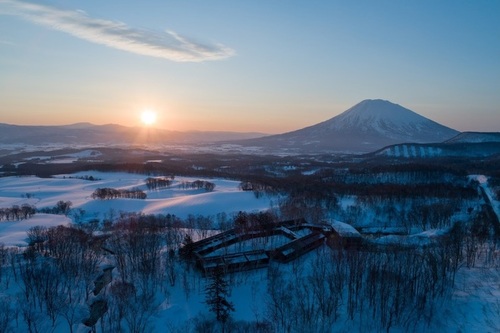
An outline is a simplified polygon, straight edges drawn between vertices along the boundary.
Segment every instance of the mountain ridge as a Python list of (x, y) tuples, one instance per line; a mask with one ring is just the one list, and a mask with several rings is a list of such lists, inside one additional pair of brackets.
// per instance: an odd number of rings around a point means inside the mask
[(253, 132), (207, 131), (173, 131), (153, 128), (131, 127), (115, 124), (94, 125), (86, 122), (66, 125), (19, 125), (0, 123), (0, 142), (3, 144), (28, 144), (32, 145), (47, 144), (153, 144), (177, 144), (198, 143), (202, 142), (207, 143), (212, 143), (220, 141), (248, 139), (268, 135), (263, 133)]

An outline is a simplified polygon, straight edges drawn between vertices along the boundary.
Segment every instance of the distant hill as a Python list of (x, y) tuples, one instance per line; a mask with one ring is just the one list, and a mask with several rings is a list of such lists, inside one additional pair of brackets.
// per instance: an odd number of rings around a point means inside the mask
[(421, 144), (409, 143), (393, 145), (384, 148), (375, 152), (373, 155), (400, 158), (424, 158), (447, 157), (487, 157), (500, 154), (500, 132), (464, 132), (442, 143)]
[(500, 143), (500, 132), (464, 132), (444, 142), (448, 144), (457, 143), (476, 143), (495, 142)]
[(285, 149), (305, 153), (329, 152), (348, 153), (364, 153), (371, 152), (389, 145), (408, 142), (423, 143), (442, 142), (456, 136), (460, 132), (437, 123), (399, 105), (383, 100), (364, 100), (339, 115), (321, 123), (292, 132), (260, 138), (247, 140), (239, 142), (241, 145), (266, 147), (266, 149)]
[(246, 139), (265, 136), (261, 133), (246, 133), (215, 131), (194, 131), (186, 132), (170, 131), (151, 128), (133, 127), (127, 127), (119, 125), (110, 124), (106, 125), (95, 125), (88, 123), (79, 123), (70, 125), (54, 126), (29, 126), (13, 125), (0, 123), (0, 143), (7, 144), (27, 144), (31, 145), (48, 144), (107, 144), (112, 145), (135, 144), (158, 144), (203, 143), (211, 143), (219, 141), (236, 140)]
[(500, 142), (462, 142), (458, 143), (443, 143), (417, 144), (409, 143), (393, 145), (386, 147), (373, 153), (372, 155), (395, 158), (422, 158), (426, 159), (430, 158), (453, 157), (471, 158), (488, 157), (496, 155), (500, 155)]

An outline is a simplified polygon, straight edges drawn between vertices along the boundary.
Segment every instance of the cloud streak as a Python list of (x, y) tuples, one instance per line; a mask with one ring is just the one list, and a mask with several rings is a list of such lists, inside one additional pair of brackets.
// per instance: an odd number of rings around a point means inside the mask
[(172, 31), (167, 31), (163, 33), (130, 27), (124, 23), (120, 22), (89, 17), (84, 11), (62, 9), (50, 6), (15, 0), (0, 0), (0, 14), (17, 16), (34, 23), (56, 30), (62, 31), (82, 39), (109, 47), (142, 55), (162, 58), (178, 62), (198, 62), (223, 59), (233, 56), (235, 51), (221, 44), (207, 44), (198, 42), (182, 36)]

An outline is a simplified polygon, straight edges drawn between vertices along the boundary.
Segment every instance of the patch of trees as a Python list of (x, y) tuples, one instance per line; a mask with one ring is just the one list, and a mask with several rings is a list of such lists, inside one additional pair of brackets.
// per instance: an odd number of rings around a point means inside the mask
[(175, 250), (179, 247), (184, 235), (179, 228), (178, 221), (174, 216), (149, 216), (130, 214), (119, 219), (111, 228), (111, 235), (105, 245), (114, 255), (118, 277), (109, 287), (108, 310), (101, 320), (101, 325), (104, 331), (118, 332), (122, 330), (122, 325), (127, 325), (129, 332), (150, 332), (150, 318), (154, 315), (163, 299), (157, 299), (157, 295), (167, 295), (167, 285), (174, 286), (177, 280), (178, 272), (177, 256)]
[(474, 187), (468, 186), (460, 186), (444, 183), (438, 185), (434, 184), (376, 184), (354, 184), (332, 183), (324, 186), (330, 186), (334, 188), (336, 193), (343, 195), (358, 195), (388, 199), (392, 197), (400, 197), (414, 198), (418, 197), (433, 198), (457, 198), (472, 199), (478, 196), (477, 191)]
[(406, 170), (391, 171), (374, 169), (373, 172), (367, 172), (367, 170), (354, 170), (347, 172), (342, 172), (338, 173), (334, 172), (323, 172), (324, 178), (336, 183), (355, 184), (382, 184), (386, 183), (395, 184), (425, 184), (448, 183), (457, 183), (461, 184), (465, 183), (466, 177), (465, 175), (459, 175), (441, 170), (421, 170), (415, 169), (410, 171)]
[(62, 214), (67, 216), (71, 210), (72, 205), (73, 205), (71, 201), (67, 201), (59, 200), (54, 207), (48, 207), (39, 209), (40, 214), (41, 213), (52, 214)]
[[(159, 305), (167, 296), (167, 286), (176, 284), (179, 266), (175, 250), (179, 247), (184, 235), (177, 218), (171, 215), (149, 216), (138, 214), (124, 214), (109, 228), (106, 237), (94, 236), (83, 228), (62, 226), (47, 228), (42, 226), (31, 228), (28, 232), (30, 244), (22, 257), (13, 257), (14, 263), (9, 264), (22, 293), (16, 303), (16, 315), (24, 320), (28, 331), (33, 332), (49, 331), (58, 324), (58, 318), (66, 320), (68, 333), (73, 331), (78, 323), (85, 322), (93, 326), (99, 323), (102, 332), (118, 332), (124, 329), (130, 332), (151, 332), (151, 318), (156, 312)], [(101, 247), (106, 248), (108, 253), (112, 253), (117, 277), (107, 286), (103, 286), (102, 292), (94, 290), (94, 280), (98, 274), (100, 264), (104, 257)], [(100, 309), (106, 309), (95, 314), (91, 293), (95, 295)], [(0, 282), (2, 282), (3, 255), (5, 251), (0, 246)]]
[(257, 198), (261, 197), (263, 193), (264, 194), (269, 194), (274, 193), (274, 190), (272, 186), (260, 183), (254, 181), (250, 181), (246, 180), (248, 181), (243, 181), (239, 184), (238, 188), (243, 191), (253, 191), (256, 197)]
[(125, 198), (130, 199), (146, 199), (148, 195), (141, 190), (136, 188), (129, 190), (125, 189), (103, 188), (97, 188), (91, 195), (92, 199), (98, 199), (102, 200), (109, 199)]
[(273, 266), (269, 267), (267, 306), (273, 328), (279, 332), (328, 332), (335, 331), (337, 322), (341, 328), (346, 321), (361, 322), (377, 330), (389, 330), (396, 325), (410, 332), (418, 323), (432, 318), (436, 300), (446, 296), (452, 288), (452, 280), (457, 268), (453, 263), (457, 260), (456, 254), (443, 246), (436, 248), (427, 248), (420, 251), (406, 251), (393, 249), (382, 252), (350, 251), (331, 251), (326, 249), (315, 257), (310, 265), (305, 266), (297, 265), (290, 276), (281, 272), (279, 267)]
[(203, 189), (208, 192), (210, 192), (214, 190), (216, 185), (214, 183), (206, 181), (200, 180), (196, 180), (192, 182), (190, 182), (184, 181), (179, 184), (179, 188), (184, 189)]
[(14, 271), (15, 280), (19, 280), (21, 291), (19, 298), (18, 310), (30, 332), (46, 331), (51, 329), (43, 326), (48, 323), (39, 319), (44, 316), (48, 317), (50, 326), (55, 327), (57, 318), (62, 318), (68, 323), (68, 332), (73, 332), (75, 325), (82, 322), (87, 311), (84, 304), (88, 300), (101, 257), (92, 240), (92, 236), (78, 228), (62, 226), (49, 228), (39, 227), (30, 229), (28, 235), (31, 244), (24, 253), (24, 260), (15, 264)]
[(32, 217), (36, 214), (36, 210), (35, 206), (27, 204), (20, 205), (22, 206), (14, 205), (9, 208), (0, 208), (0, 221), (17, 221), (25, 219), (28, 219)]
[(317, 253), (313, 260), (305, 263), (294, 262), (291, 274), (281, 270), (279, 266), (271, 265), (268, 271), (268, 285), (267, 306), (269, 315), (268, 319), (275, 331), (284, 332), (292, 331), (329, 332), (339, 330), (349, 320), (355, 328), (359, 323), (364, 323), (357, 328), (369, 327), (374, 331), (390, 331), (394, 326), (404, 331), (418, 331), (433, 321), (437, 305), (447, 300), (453, 289), (456, 273), (464, 263), (473, 268), (477, 257), (484, 258), (486, 267), (494, 267), (499, 264), (495, 257), (497, 237), (494, 232), (493, 226), (485, 214), (480, 213), (474, 217), (471, 223), (455, 223), (446, 235), (441, 236), (433, 246), (413, 248), (406, 248), (396, 245), (360, 250), (332, 250), (325, 247)]
[(149, 177), (145, 180), (148, 190), (154, 190), (166, 188), (172, 184), (174, 177), (175, 176), (173, 176), (169, 178), (163, 177)]
[(248, 213), (240, 211), (234, 218), (233, 221), (234, 229), (235, 227), (237, 233), (242, 234), (255, 230), (260, 231), (268, 231), (273, 229), (277, 225), (279, 221), (277, 216), (271, 212)]
[[(464, 211), (468, 204), (474, 206), (474, 202), (457, 199), (415, 198), (417, 199), (405, 198), (393, 198), (386, 200), (379, 198), (374, 198), (367, 196), (358, 196), (354, 205), (339, 209), (334, 212), (336, 218), (356, 226), (362, 225), (372, 227), (382, 227), (399, 228), (400, 233), (410, 234), (413, 228), (417, 228), (421, 230), (449, 228), (453, 221), (453, 217), (459, 212)], [(468, 211), (470, 216), (474, 213), (471, 207)]]
[(68, 177), (64, 176), (64, 178), (75, 179), (79, 179), (89, 181), (98, 181), (103, 179), (96, 177), (95, 177), (91, 175), (85, 175), (83, 176), (70, 176)]
[(500, 178), (496, 177), (490, 177), (488, 180), (488, 184), (492, 190), (495, 196), (495, 199), (500, 201)]
[(37, 176), (41, 178), (49, 178), (57, 174), (70, 174), (82, 171), (82, 166), (78, 165), (78, 163), (64, 164), (52, 164), (38, 163), (27, 162), (18, 165), (15, 171), (17, 175), (33, 175)]
[(338, 211), (338, 200), (336, 195), (332, 193), (319, 197), (316, 195), (307, 195), (293, 194), (278, 200), (279, 210), (280, 216), (285, 220), (305, 218), (308, 222), (315, 223), (321, 223), (327, 216), (328, 212), (334, 211)]

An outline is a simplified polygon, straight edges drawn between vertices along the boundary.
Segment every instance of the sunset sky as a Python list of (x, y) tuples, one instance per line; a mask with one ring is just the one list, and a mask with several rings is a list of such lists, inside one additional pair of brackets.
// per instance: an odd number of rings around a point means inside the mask
[(298, 1), (292, 0), (256, 1), (220, 0), (178, 1), (141, 1), (63, 0), (27, 1), (0, 0), (0, 123), (35, 125), (57, 125), (84, 122), (141, 126), (141, 113), (148, 109), (156, 113), (156, 127), (172, 130), (220, 130), (280, 133), (308, 126), (331, 118), (364, 99), (386, 99), (457, 130), (484, 131), (500, 131), (500, 1), (422, 0), (416, 1)]

